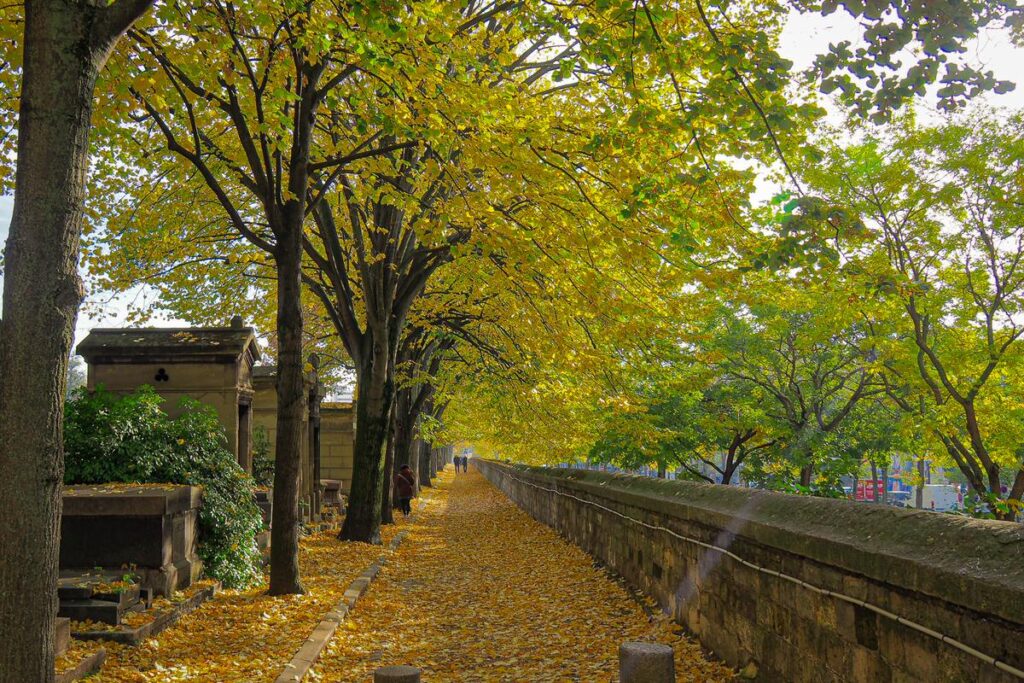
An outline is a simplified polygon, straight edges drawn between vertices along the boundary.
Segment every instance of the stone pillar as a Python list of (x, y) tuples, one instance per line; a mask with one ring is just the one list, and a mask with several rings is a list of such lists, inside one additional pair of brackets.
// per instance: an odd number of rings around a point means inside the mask
[(620, 683), (674, 683), (675, 679), (673, 649), (669, 646), (655, 643), (639, 642), (626, 642), (619, 647), (619, 659)]
[(382, 667), (375, 670), (373, 679), (374, 683), (420, 683), (421, 679), (421, 673), (419, 669), (411, 666), (392, 666)]

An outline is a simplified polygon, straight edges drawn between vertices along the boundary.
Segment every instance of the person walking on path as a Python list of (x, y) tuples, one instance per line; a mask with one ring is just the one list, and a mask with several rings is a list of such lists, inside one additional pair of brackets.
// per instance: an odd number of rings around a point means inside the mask
[(395, 475), (394, 480), (398, 502), (403, 515), (408, 516), (411, 512), (411, 499), (414, 493), (415, 480), (412, 472), (410, 466), (406, 464), (401, 466), (400, 471)]

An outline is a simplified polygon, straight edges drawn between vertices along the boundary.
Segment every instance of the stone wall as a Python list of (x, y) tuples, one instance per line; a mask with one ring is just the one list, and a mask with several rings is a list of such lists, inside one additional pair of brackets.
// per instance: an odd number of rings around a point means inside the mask
[(341, 491), (347, 496), (352, 477), (354, 452), (354, 411), (351, 403), (321, 403), (321, 479), (337, 479), (342, 481)]
[[(89, 364), (87, 387), (91, 390), (99, 386), (117, 394), (130, 393), (145, 385), (151, 386), (165, 401), (161, 407), (170, 417), (176, 418), (183, 412), (179, 404), (186, 397), (194, 399), (214, 408), (223, 427), (228, 441), (227, 448), (243, 463), (252, 456), (245, 454), (239, 457), (239, 437), (240, 425), (239, 394), (243, 392), (252, 393), (246, 377), (244, 385), (238, 378), (239, 368), (233, 363), (172, 363), (164, 361), (147, 364), (143, 363), (121, 364)], [(154, 379), (161, 369), (168, 380), (159, 382)], [(247, 433), (242, 438), (250, 439)]]
[[(955, 682), (1009, 683), (1022, 680), (993, 662), (1024, 670), (1024, 526), (883, 506), (684, 482), (658, 480), (596, 472), (515, 466), (473, 459), (485, 476), (530, 515), (554, 528), (651, 597), (720, 658), (760, 681)], [(987, 662), (934, 635), (944, 635), (989, 657)]]
[[(254, 378), (254, 395), (252, 407), (254, 429), (262, 428), (268, 440), (271, 460), (276, 458), (276, 432), (278, 416), (278, 406), (276, 388), (276, 372), (269, 374), (257, 373)], [(300, 507), (303, 518), (308, 519), (316, 510), (314, 501), (313, 452), (314, 445), (311, 438), (308, 412), (304, 411), (302, 415), (300, 443), (300, 478), (299, 487)]]

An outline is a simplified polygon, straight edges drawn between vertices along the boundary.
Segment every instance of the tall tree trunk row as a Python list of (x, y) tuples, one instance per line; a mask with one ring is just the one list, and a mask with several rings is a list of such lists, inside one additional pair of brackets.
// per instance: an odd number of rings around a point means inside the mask
[(4, 258), (6, 266), (0, 335), (0, 509), (5, 510), (0, 525), (0, 546), (7, 559), (0, 563), (0, 593), (8, 603), (0, 609), (0, 673), (5, 681), (52, 681), (54, 677), (54, 629), (63, 473), (63, 405), (66, 373), (83, 286), (77, 273), (94, 88), (109, 51), (127, 28), (147, 9), (152, 0), (122, 0), (109, 4), (27, 0), (25, 14), (14, 206)]

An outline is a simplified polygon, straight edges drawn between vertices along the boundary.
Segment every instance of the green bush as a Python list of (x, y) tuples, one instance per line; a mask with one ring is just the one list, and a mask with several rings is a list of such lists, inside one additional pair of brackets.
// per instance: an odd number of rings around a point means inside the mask
[(273, 485), (274, 473), (274, 460), (270, 455), (270, 444), (266, 429), (261, 425), (253, 429), (253, 460), (252, 464), (253, 476), (257, 486), (264, 487), (269, 487)]
[(241, 468), (227, 449), (223, 430), (213, 409), (195, 400), (186, 398), (180, 403), (184, 413), (174, 420), (159, 408), (163, 400), (151, 387), (145, 386), (130, 395), (116, 396), (99, 387), (96, 391), (76, 390), (65, 407), (65, 484), (96, 484), (109, 482), (186, 484), (203, 487), (203, 503), (199, 515), (199, 553), (208, 575), (221, 580), (226, 587), (245, 587), (260, 579), (260, 555), (254, 538), (261, 527), (261, 516), (252, 494), (254, 482)]

